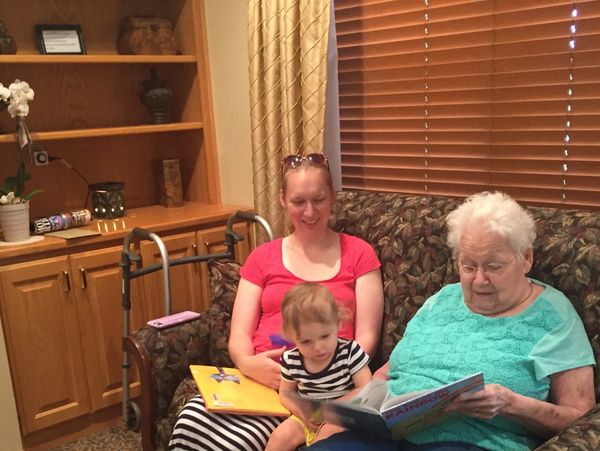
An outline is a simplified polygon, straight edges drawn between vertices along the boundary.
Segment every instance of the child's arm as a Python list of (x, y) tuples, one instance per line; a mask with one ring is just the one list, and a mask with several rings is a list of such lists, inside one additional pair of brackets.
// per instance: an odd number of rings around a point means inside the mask
[(349, 392), (338, 399), (338, 400), (342, 400), (349, 399), (355, 396), (358, 391), (372, 380), (372, 374), (367, 364), (365, 364), (362, 368), (355, 373), (352, 377), (355, 388)]
[(297, 395), (297, 382), (293, 381), (293, 382), (282, 378), (279, 390), (279, 398), (281, 402), (291, 413), (291, 414), (301, 418), (307, 427), (312, 430), (316, 430), (317, 426), (311, 419), (308, 412), (304, 412), (301, 405), (297, 401), (295, 397), (289, 396), (289, 393), (293, 393)]

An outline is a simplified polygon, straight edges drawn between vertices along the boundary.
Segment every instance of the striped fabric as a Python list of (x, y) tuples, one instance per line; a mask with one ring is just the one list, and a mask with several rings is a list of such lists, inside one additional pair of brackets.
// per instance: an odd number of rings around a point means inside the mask
[(301, 396), (316, 399), (331, 399), (340, 397), (347, 393), (354, 388), (352, 377), (355, 373), (368, 363), (369, 357), (360, 346), (354, 341), (338, 338), (337, 350), (332, 361), (325, 369), (318, 373), (309, 373), (304, 367), (301, 356), (297, 348), (286, 351), (281, 358), (282, 378), (291, 382), (297, 382), (298, 392)]
[(201, 396), (195, 396), (182, 411), (177, 421), (177, 426), (172, 435), (169, 445), (169, 450), (175, 450), (238, 451), (263, 451), (270, 435), (277, 426), (282, 422), (284, 418), (265, 416), (249, 416), (222, 414), (217, 414), (208, 412)]

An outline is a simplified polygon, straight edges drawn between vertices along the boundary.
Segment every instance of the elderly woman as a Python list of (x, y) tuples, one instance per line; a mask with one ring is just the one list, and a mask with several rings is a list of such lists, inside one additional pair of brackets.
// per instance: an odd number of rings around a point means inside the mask
[(395, 395), (432, 388), (479, 371), (483, 371), (486, 384), (482, 391), (463, 394), (445, 409), (462, 414), (406, 438), (403, 442), (394, 442), (343, 432), (314, 445), (311, 450), (375, 451), (408, 450), (525, 450), (533, 447), (579, 418), (595, 405), (593, 374), (594, 357), (581, 321), (568, 299), (559, 291), (541, 282), (525, 277), (532, 266), (532, 245), (535, 238), (535, 224), (530, 214), (506, 194), (485, 192), (472, 196), (448, 216), (448, 244), (453, 249), (461, 283), (449, 285), (427, 300), (408, 325), (404, 336), (394, 349), (387, 364), (375, 376), (388, 377), (388, 390)]

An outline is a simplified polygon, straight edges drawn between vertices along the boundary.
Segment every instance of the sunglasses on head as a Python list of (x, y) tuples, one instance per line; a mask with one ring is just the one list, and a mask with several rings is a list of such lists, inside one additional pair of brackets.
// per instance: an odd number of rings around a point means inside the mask
[(327, 156), (322, 153), (309, 153), (311, 154), (303, 155), (296, 154), (292, 155), (288, 155), (282, 158), (282, 164), (284, 171), (291, 168), (296, 168), (303, 164), (306, 161), (310, 165), (328, 165), (327, 160)]

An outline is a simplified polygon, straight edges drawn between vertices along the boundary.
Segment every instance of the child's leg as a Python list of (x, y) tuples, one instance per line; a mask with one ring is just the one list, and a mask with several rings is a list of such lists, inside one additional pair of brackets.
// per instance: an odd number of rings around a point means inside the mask
[(324, 439), (334, 434), (345, 431), (343, 427), (329, 423), (324, 423), (319, 430), (317, 435), (313, 443), (319, 440)]
[(305, 435), (303, 426), (299, 421), (290, 417), (280, 424), (271, 435), (264, 451), (294, 451), (299, 446), (305, 444)]

